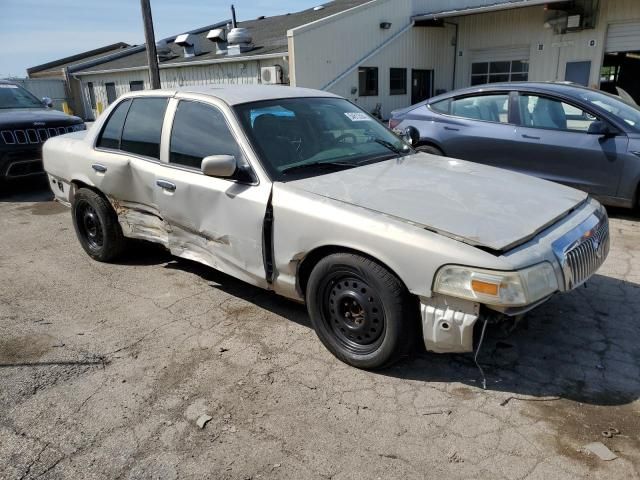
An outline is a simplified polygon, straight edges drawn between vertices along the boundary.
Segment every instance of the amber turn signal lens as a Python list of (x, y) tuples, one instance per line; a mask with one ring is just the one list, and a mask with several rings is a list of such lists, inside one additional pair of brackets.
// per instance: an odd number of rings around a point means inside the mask
[(499, 285), (482, 281), (481, 280), (473, 279), (471, 282), (471, 287), (474, 292), (487, 295), (498, 296), (499, 289)]

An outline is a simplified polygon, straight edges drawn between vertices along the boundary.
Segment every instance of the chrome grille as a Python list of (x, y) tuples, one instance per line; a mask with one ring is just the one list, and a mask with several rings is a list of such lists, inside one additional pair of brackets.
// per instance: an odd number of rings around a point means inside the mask
[(609, 252), (610, 243), (608, 219), (605, 212), (597, 217), (592, 217), (582, 225), (554, 243), (554, 250), (561, 263), (565, 281), (565, 289), (570, 290), (582, 285), (599, 269), (606, 259)]
[(82, 130), (86, 128), (83, 123), (77, 125), (32, 129), (24, 129), (4, 130), (0, 131), (0, 138), (4, 144), (11, 145), (39, 144), (44, 142), (49, 138), (64, 134)]

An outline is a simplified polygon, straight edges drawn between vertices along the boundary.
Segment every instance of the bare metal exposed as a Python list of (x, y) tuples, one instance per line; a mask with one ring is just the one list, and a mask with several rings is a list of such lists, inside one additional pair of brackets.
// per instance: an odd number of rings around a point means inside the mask
[(581, 191), (508, 171), (414, 151), (358, 107), (327, 92), (274, 86), (214, 87), (139, 92), (121, 97), (89, 130), (46, 141), (43, 161), (57, 199), (72, 207), (74, 224), (81, 244), (92, 257), (107, 262), (123, 250), (125, 237), (149, 240), (166, 246), (174, 255), (200, 262), (247, 282), (307, 304), (314, 327), (323, 343), (340, 359), (360, 368), (384, 366), (408, 351), (416, 335), (421, 335), (427, 349), (436, 352), (471, 352), (474, 327), (479, 319), (515, 317), (542, 303), (555, 293), (568, 291), (587, 281), (605, 260), (609, 248), (607, 215), (601, 205)]

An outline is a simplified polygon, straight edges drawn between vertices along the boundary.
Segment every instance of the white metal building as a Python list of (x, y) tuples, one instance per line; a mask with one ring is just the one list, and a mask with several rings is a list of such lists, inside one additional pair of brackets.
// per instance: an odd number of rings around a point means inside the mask
[[(354, 101), (371, 111), (379, 107), (385, 119), (393, 109), (410, 105), (442, 91), (495, 81), (524, 80), (540, 81), (567, 80), (614, 92), (621, 86), (640, 102), (640, 4), (640, 0), (337, 0), (315, 8), (292, 14), (258, 19), (239, 23), (252, 37), (252, 48), (231, 56), (206, 38), (212, 28), (224, 28), (225, 22), (192, 32), (199, 40), (194, 48), (202, 50), (188, 58), (172, 37), (164, 43), (170, 56), (160, 61), (162, 86), (214, 83), (288, 83), (292, 85), (330, 90)], [(119, 95), (132, 89), (149, 87), (144, 47), (132, 47), (133, 54), (122, 53), (120, 58), (73, 72), (82, 83), (87, 111), (105, 107)]]

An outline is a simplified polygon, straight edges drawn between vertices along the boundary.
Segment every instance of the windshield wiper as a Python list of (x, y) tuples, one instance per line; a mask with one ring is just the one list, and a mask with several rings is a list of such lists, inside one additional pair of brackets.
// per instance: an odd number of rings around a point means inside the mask
[(403, 155), (410, 152), (410, 150), (408, 149), (401, 149), (397, 147), (392, 143), (388, 141), (379, 138), (375, 138), (374, 141), (379, 144), (385, 147), (393, 152), (398, 155)]
[(286, 175), (287, 174), (299, 172), (307, 170), (322, 169), (328, 169), (353, 168), (358, 165), (354, 163), (345, 162), (333, 161), (324, 162), (315, 162), (293, 166), (284, 169), (281, 173)]

